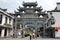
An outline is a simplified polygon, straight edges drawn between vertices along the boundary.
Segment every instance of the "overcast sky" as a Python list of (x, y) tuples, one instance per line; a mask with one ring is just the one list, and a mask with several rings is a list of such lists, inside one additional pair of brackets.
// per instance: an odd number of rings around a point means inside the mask
[(33, 2), (38, 1), (36, 2), (40, 5), (38, 6), (42, 6), (44, 10), (51, 10), (55, 9), (57, 1), (58, 2), (60, 2), (60, 0), (0, 0), (0, 8), (5, 8), (9, 11), (7, 12), (14, 12), (15, 9), (16, 11), (18, 7), (22, 5), (23, 1), (28, 2)]

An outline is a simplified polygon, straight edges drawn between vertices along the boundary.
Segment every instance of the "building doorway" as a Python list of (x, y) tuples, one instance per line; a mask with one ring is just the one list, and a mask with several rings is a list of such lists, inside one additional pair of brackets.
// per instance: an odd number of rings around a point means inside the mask
[(5, 36), (6, 38), (7, 33), (7, 29), (5, 29), (4, 37)]
[(0, 30), (0, 38), (1, 36), (1, 28)]

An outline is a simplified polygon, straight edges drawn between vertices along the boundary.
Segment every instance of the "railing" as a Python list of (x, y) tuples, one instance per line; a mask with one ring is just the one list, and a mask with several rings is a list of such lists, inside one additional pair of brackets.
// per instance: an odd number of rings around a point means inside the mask
[(4, 22), (4, 27), (11, 27), (13, 25), (5, 23)]

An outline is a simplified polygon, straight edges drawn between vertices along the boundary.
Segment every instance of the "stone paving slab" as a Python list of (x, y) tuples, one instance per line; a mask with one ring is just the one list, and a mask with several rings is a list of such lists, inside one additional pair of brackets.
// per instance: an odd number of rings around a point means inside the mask
[[(0, 38), (0, 40), (30, 40), (29, 37), (24, 37), (26, 38)], [(36, 38), (34, 39), (30, 39), (33, 40), (60, 40), (60, 38), (58, 39), (57, 37), (56, 39), (52, 38)]]

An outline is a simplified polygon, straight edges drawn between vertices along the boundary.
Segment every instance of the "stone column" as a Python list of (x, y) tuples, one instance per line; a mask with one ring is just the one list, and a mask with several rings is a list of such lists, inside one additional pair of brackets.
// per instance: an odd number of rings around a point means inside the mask
[(22, 32), (21, 30), (22, 36), (23, 39), (23, 30), (24, 24), (22, 27)]
[(45, 23), (43, 23), (43, 38), (45, 38), (45, 31), (46, 27)]
[(14, 38), (17, 38), (17, 19), (15, 17), (15, 29), (13, 35)]
[(35, 38), (37, 38), (37, 25), (38, 27), (37, 23), (39, 22), (35, 21), (36, 24), (34, 25), (36, 25), (35, 30)]
[(1, 37), (4, 37), (5, 29), (2, 29), (1, 33)]

